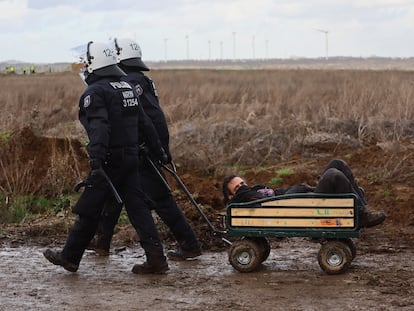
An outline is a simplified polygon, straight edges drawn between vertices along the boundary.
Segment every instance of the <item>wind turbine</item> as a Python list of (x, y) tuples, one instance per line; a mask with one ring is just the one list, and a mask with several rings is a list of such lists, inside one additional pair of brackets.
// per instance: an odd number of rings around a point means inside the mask
[(188, 61), (190, 57), (189, 46), (189, 35), (187, 35), (189, 34), (185, 35), (186, 43), (186, 51), (187, 59)]
[(167, 48), (168, 38), (164, 38), (164, 58), (166, 62), (167, 60), (167, 53), (168, 49)]
[(236, 55), (236, 32), (232, 32), (233, 38), (233, 58), (235, 61)]
[(328, 59), (328, 35), (329, 31), (328, 30), (320, 29), (315, 28), (315, 30), (321, 32), (325, 34), (325, 43), (326, 57), (324, 58)]

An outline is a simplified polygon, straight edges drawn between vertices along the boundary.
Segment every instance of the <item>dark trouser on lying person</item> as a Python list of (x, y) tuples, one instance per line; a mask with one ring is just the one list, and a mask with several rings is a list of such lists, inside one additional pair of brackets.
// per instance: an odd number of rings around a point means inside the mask
[(315, 188), (305, 184), (299, 184), (288, 188), (270, 189), (263, 185), (256, 185), (250, 188), (244, 179), (236, 175), (232, 175), (225, 178), (223, 182), (223, 200), (225, 204), (246, 202), (277, 195), (297, 193), (305, 193), (307, 192), (340, 194), (345, 193), (354, 193), (359, 197), (362, 203), (362, 207), (359, 211), (360, 227), (372, 227), (381, 224), (386, 218), (385, 212), (368, 212), (365, 207), (367, 202), (363, 189), (359, 187), (350, 168), (343, 160), (336, 159), (330, 161), (319, 180)]

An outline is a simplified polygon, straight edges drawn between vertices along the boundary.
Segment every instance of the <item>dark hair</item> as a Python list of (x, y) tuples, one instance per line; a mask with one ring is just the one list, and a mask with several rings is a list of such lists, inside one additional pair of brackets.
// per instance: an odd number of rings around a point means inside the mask
[(237, 177), (237, 175), (229, 175), (223, 179), (222, 189), (223, 197), (223, 202), (225, 206), (229, 200), (228, 196), (231, 195), (231, 194), (228, 188), (228, 185), (233, 178)]

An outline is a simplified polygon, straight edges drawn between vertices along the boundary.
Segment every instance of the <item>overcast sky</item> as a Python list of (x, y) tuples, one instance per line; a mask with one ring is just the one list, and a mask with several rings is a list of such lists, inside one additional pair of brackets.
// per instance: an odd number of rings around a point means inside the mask
[[(328, 56), (359, 56), (410, 57), (414, 55), (414, 0), (144, 0), (122, 0), (110, 1), (88, 0), (0, 0), (0, 38), (1, 44), (0, 61), (15, 60), (47, 63), (76, 61), (74, 54), (70, 49), (90, 41), (107, 41), (112, 37), (135, 39), (141, 46), (144, 60), (203, 59), (234, 59), (308, 57), (326, 57), (326, 38), (328, 42)], [(329, 31), (326, 35), (316, 29)]]

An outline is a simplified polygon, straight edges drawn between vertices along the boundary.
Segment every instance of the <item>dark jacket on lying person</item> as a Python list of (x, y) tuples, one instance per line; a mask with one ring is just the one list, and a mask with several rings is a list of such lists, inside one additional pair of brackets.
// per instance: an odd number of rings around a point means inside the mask
[(362, 206), (359, 211), (359, 214), (361, 227), (371, 227), (380, 224), (385, 220), (386, 216), (385, 212), (368, 212), (364, 209), (367, 202), (364, 191), (357, 183), (350, 168), (343, 160), (337, 159), (330, 161), (326, 167), (316, 186), (312, 187), (306, 184), (300, 184), (287, 188), (271, 189), (263, 185), (256, 185), (250, 188), (244, 179), (236, 175), (227, 176), (223, 181), (223, 202), (226, 204), (247, 202), (265, 198), (284, 194), (303, 193), (313, 192), (318, 193), (329, 193), (333, 194), (352, 193), (356, 194), (362, 202)]
[(291, 187), (285, 188), (279, 188), (273, 189), (269, 188), (262, 184), (258, 184), (251, 187), (244, 185), (239, 188), (233, 198), (226, 203), (239, 203), (252, 201), (264, 198), (286, 194), (299, 193), (306, 193), (315, 191), (315, 187), (312, 187), (306, 184), (301, 184), (295, 185)]

